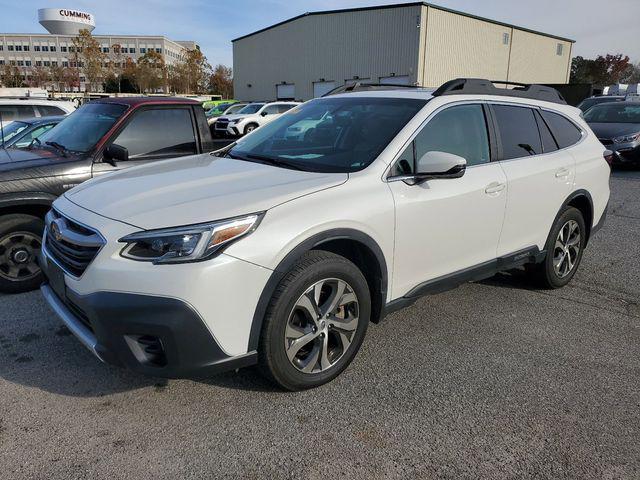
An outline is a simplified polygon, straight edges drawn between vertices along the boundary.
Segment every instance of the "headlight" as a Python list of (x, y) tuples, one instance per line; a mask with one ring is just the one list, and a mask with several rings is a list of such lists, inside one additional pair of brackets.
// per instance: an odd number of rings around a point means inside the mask
[(612, 140), (616, 143), (629, 143), (639, 139), (640, 137), (640, 133), (635, 133), (633, 134), (627, 135), (614, 138)]
[(155, 264), (182, 263), (205, 260), (212, 257), (234, 241), (250, 233), (256, 229), (264, 213), (257, 213), (249, 215), (203, 224), (139, 232), (123, 237), (118, 241), (126, 244), (121, 253), (123, 257), (134, 260), (151, 262)]

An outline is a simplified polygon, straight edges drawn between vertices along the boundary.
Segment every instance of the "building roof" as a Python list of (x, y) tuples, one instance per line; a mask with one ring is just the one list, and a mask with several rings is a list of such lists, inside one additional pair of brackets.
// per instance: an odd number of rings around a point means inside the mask
[(307, 12), (297, 16), (234, 39), (231, 41), (234, 42), (249, 37), (308, 16), (323, 15), (339, 13), (398, 8), (414, 6), (427, 6), (436, 9), (495, 24), (503, 26), (560, 40), (575, 43), (575, 40), (543, 32), (538, 31), (515, 25), (459, 11), (436, 5), (422, 1), (414, 2), (364, 7), (311, 12)]

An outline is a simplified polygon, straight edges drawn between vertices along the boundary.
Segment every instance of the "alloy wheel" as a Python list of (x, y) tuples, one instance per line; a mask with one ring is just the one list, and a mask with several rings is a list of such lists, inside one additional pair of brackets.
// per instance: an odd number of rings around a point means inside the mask
[(349, 348), (356, 333), (359, 320), (359, 303), (353, 288), (345, 281), (333, 277), (316, 282), (305, 291), (296, 302), (289, 316), (285, 331), (285, 351), (290, 362), (300, 372), (313, 374), (323, 372), (335, 366)]
[(41, 247), (41, 239), (35, 234), (28, 232), (13, 232), (0, 238), (0, 277), (12, 281), (26, 281), (35, 278), (41, 272), (37, 259), (37, 255)]
[(553, 265), (555, 274), (560, 278), (564, 278), (572, 272), (577, 262), (579, 256), (581, 245), (581, 239), (580, 228), (578, 224), (575, 220), (568, 220), (559, 231), (555, 244), (553, 255)]

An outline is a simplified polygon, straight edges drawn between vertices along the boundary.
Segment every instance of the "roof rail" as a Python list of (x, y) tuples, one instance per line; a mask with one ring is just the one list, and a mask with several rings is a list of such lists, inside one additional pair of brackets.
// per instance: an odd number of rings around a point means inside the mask
[(354, 83), (346, 84), (335, 88), (321, 96), (324, 97), (337, 94), (361, 91), (378, 90), (389, 90), (407, 88), (422, 88), (415, 85), (408, 85), (384, 83), (368, 83), (356, 82)]
[[(489, 95), (506, 96), (524, 98), (539, 100), (561, 104), (566, 104), (565, 100), (557, 90), (551, 87), (534, 84), (526, 84), (514, 82), (498, 80), (494, 81), (484, 79), (468, 78), (459, 78), (447, 82), (440, 86), (437, 90), (433, 92), (432, 96), (453, 95)], [(515, 88), (498, 88), (493, 84), (506, 85), (511, 85)]]

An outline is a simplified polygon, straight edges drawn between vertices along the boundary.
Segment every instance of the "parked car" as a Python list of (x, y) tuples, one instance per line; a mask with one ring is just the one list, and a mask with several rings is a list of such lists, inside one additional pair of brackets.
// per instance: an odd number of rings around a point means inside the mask
[[(10, 148), (0, 151), (0, 292), (20, 292), (37, 288), (43, 279), (37, 260), (46, 213), (57, 196), (88, 179), (110, 172), (159, 160), (211, 151), (214, 147), (204, 113), (198, 102), (186, 99), (174, 99), (158, 97), (139, 98), (109, 98), (87, 103), (41, 136), (27, 148)], [(75, 260), (84, 258), (82, 253)]]
[(29, 146), (34, 140), (52, 128), (65, 118), (65, 116), (50, 116), (52, 117), (35, 118), (13, 121), (4, 128), (0, 135), (0, 148), (8, 148), (10, 147), (21, 148)]
[(233, 99), (228, 99), (224, 100), (221, 99), (217, 100), (211, 100), (205, 101), (201, 104), (205, 110), (210, 110), (208, 109), (214, 108), (220, 105), (225, 104), (234, 103), (238, 101)]
[(231, 104), (224, 104), (213, 108), (209, 110), (206, 114), (209, 125), (213, 127), (215, 123), (220, 116), (230, 115), (238, 113), (241, 110), (248, 104), (243, 102), (239, 102)]
[[(388, 313), (411, 304), (421, 295), (443, 291), (466, 281), (487, 278), (498, 271), (522, 267), (545, 288), (565, 286), (575, 274), (589, 240), (603, 223), (609, 196), (609, 167), (604, 158), (607, 152), (574, 107), (569, 107), (554, 89), (537, 85), (513, 90), (498, 88), (488, 81), (458, 79), (432, 91), (412, 89), (353, 92), (311, 100), (218, 152), (116, 173), (78, 186), (57, 199), (48, 217), (42, 252), (48, 283), (41, 288), (47, 302), (78, 339), (101, 360), (155, 376), (179, 377), (208, 374), (258, 363), (264, 373), (283, 388), (294, 390), (322, 385), (339, 375), (352, 361), (364, 339), (369, 322), (378, 322)], [(293, 126), (323, 117), (328, 118), (310, 130), (303, 141), (283, 135)]]
[(621, 165), (640, 166), (640, 102), (634, 101), (620, 102), (599, 104), (592, 107), (584, 113), (584, 118), (600, 141), (608, 149), (613, 152), (611, 158), (613, 165)]
[(22, 120), (36, 117), (36, 118), (52, 116), (57, 116), (69, 114), (75, 111), (75, 105), (71, 102), (47, 100), (47, 99), (30, 100), (22, 99), (6, 99), (0, 98), (0, 122), (6, 127), (8, 123), (17, 120)]
[(593, 96), (586, 99), (581, 102), (577, 107), (584, 112), (593, 106), (603, 103), (609, 103), (622, 101), (626, 100), (624, 95), (615, 95), (605, 96), (601, 95), (599, 96)]
[(218, 118), (214, 125), (214, 131), (216, 135), (236, 137), (250, 133), (257, 128), (274, 120), (287, 111), (300, 104), (300, 102), (261, 102), (259, 103), (251, 103), (246, 106), (235, 114), (231, 115), (225, 115)]

